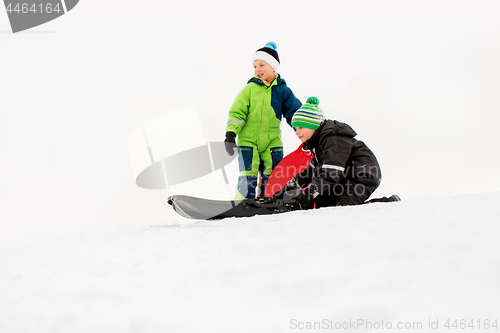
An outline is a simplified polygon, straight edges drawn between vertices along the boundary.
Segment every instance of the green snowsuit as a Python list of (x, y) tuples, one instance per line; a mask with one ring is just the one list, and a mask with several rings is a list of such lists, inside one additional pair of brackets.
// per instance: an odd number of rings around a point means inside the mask
[(235, 199), (255, 198), (258, 173), (262, 176), (260, 191), (260, 196), (263, 196), (266, 182), (272, 170), (283, 157), (283, 144), (281, 140), (280, 122), (284, 116), (290, 126), (292, 117), (296, 110), (300, 108), (302, 104), (295, 96), (284, 80), (279, 75), (268, 86), (261, 80), (253, 76), (236, 98), (230, 110), (226, 132), (234, 132), (238, 137), (239, 163), (240, 175)]

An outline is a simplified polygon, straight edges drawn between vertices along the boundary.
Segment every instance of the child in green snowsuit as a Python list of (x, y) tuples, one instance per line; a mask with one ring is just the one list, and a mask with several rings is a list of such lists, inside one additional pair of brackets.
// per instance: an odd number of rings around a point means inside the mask
[[(240, 172), (235, 199), (252, 199), (258, 196), (264, 196), (264, 191), (267, 180), (273, 169), (283, 157), (283, 144), (281, 140), (280, 124), (283, 116), (291, 127), (291, 120), (296, 110), (300, 108), (302, 104), (278, 73), (280, 63), (276, 44), (270, 41), (266, 46), (257, 50), (253, 57), (254, 75), (236, 98), (229, 112), (225, 143), (228, 154), (232, 156), (237, 147), (239, 152), (239, 166)], [(256, 191), (259, 172), (262, 178), (259, 195)], [(238, 135), (237, 145), (235, 139)]]

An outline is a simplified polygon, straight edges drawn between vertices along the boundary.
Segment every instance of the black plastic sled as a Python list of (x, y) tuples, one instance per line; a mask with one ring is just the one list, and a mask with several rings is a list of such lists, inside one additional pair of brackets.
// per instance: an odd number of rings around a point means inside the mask
[(182, 195), (173, 195), (168, 198), (168, 202), (178, 214), (186, 218), (202, 220), (215, 220), (233, 217), (248, 217), (258, 215), (274, 214), (288, 212), (293, 210), (295, 201), (294, 199), (272, 201), (272, 198), (265, 198), (238, 200), (214, 200)]

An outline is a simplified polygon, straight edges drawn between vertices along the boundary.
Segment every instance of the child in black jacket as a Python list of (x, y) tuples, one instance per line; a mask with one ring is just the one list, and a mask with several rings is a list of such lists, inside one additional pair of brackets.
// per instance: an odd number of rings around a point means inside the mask
[[(298, 209), (309, 209), (315, 207), (339, 206), (363, 204), (378, 187), (381, 180), (381, 173), (379, 164), (373, 152), (361, 141), (354, 138), (357, 134), (349, 125), (333, 120), (326, 120), (319, 105), (319, 100), (315, 97), (310, 97), (302, 107), (296, 111), (292, 119), (292, 124), (297, 136), (313, 154), (311, 162), (304, 171), (295, 175), (282, 190), (275, 193), (274, 199), (282, 199), (286, 191), (301, 189), (295, 197)], [(396, 194), (388, 198), (371, 199), (370, 202), (387, 202), (400, 200)]]

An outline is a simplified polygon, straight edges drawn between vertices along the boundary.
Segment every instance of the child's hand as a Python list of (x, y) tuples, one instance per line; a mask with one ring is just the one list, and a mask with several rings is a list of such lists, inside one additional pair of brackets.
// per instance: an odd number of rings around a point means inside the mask
[(235, 151), (237, 148), (236, 141), (235, 143), (236, 134), (233, 132), (226, 132), (226, 137), (225, 142), (224, 140), (226, 150), (229, 155), (229, 156), (233, 156)]
[(273, 196), (273, 200), (275, 201), (279, 199), (283, 199), (284, 197), (284, 193), (291, 190), (297, 189), (300, 187), (299, 186), (294, 178), (292, 178), (292, 179), (288, 181), (282, 189), (276, 192)]
[(296, 209), (304, 210), (306, 209), (310, 209), (314, 208), (314, 200), (318, 197), (319, 193), (315, 185), (313, 184), (312, 184), (304, 190), (300, 190), (300, 192), (297, 196), (292, 199), (296, 199), (295, 208)]

